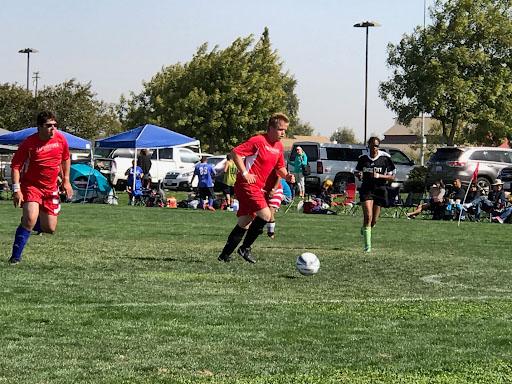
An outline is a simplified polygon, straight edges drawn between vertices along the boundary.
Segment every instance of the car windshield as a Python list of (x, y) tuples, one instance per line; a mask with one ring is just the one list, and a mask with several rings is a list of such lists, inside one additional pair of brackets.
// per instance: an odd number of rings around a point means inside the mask
[[(317, 145), (307, 145), (301, 144), (300, 146), (306, 154), (308, 159), (308, 162), (317, 161), (318, 159), (318, 149)], [(294, 145), (292, 150), (290, 153), (289, 162), (293, 162), (295, 159), (296, 153), (296, 149), (298, 145)]]
[(461, 149), (457, 148), (439, 148), (432, 156), (429, 161), (430, 163), (437, 162), (455, 161), (459, 159), (460, 155), (464, 152)]
[(104, 158), (108, 158), (110, 153), (111, 153), (112, 149), (106, 148), (95, 148), (94, 151), (94, 157), (96, 158), (100, 157)]
[(219, 162), (223, 160), (223, 158), (213, 157), (207, 159), (207, 163), (214, 165), (218, 164)]

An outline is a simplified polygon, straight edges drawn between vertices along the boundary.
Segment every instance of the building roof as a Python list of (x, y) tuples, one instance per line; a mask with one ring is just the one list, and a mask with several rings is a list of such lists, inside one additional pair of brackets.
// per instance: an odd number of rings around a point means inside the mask
[[(396, 121), (394, 125), (384, 132), (384, 136), (396, 136), (411, 135), (415, 136), (419, 135), (421, 130), (422, 118), (418, 117), (411, 120), (409, 126), (402, 125)], [(439, 121), (435, 119), (429, 117), (425, 117), (425, 134), (430, 134), (430, 132), (435, 125), (439, 124)]]

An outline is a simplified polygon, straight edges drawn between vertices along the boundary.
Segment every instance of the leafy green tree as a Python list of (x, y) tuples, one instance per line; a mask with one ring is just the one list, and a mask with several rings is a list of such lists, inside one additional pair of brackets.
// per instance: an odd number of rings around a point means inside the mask
[(25, 88), (16, 84), (0, 84), (0, 127), (8, 130), (15, 131), (31, 126), (33, 123), (33, 117), (34, 101), (31, 92), (27, 91)]
[(337, 141), (338, 143), (349, 144), (357, 144), (359, 140), (357, 140), (354, 132), (353, 129), (346, 127), (342, 127), (338, 129), (331, 135), (330, 140), (333, 141)]
[(277, 53), (271, 47), (268, 30), (266, 28), (261, 37), (255, 44), (252, 36), (236, 39), (230, 46), (223, 50), (215, 47), (209, 52), (207, 44), (201, 45), (189, 63), (179, 63), (165, 67), (148, 82), (144, 83), (144, 90), (139, 94), (131, 94), (129, 98), (122, 98), (119, 109), (120, 117), (124, 127), (128, 128), (145, 123), (150, 122), (199, 139), (210, 152), (228, 151), (235, 145), (257, 132), (266, 129), (266, 122), (271, 114), (278, 111), (286, 112), (290, 117), (292, 125), (297, 121), (298, 99), (293, 92), (296, 82), (289, 73), (283, 72), (282, 64)]
[(397, 113), (399, 121), (406, 124), (423, 111), (441, 122), (442, 136), (448, 145), (472, 139), (496, 144), (509, 134), (512, 126), (512, 21), (510, 0), (438, 0), (431, 11), (432, 25), (425, 29), (417, 28), (413, 34), (404, 36), (398, 45), (388, 45), (388, 64), (393, 70), (391, 78), (380, 85), (380, 94), (390, 109)]
[(41, 110), (51, 110), (56, 112), (59, 120), (60, 129), (81, 137), (90, 139), (120, 131), (121, 127), (115, 113), (114, 106), (105, 103), (96, 99), (96, 95), (92, 90), (91, 83), (82, 84), (73, 79), (60, 84), (43, 88), (38, 94), (36, 101), (37, 106), (34, 113)]
[(299, 119), (296, 119), (291, 121), (289, 127), (287, 131), (287, 137), (292, 137), (296, 135), (300, 135), (309, 136), (313, 135), (315, 130), (309, 122), (304, 122)]

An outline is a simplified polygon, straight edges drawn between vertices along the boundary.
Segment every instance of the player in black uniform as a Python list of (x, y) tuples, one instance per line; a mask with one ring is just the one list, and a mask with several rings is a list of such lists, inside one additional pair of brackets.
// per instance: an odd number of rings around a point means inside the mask
[(395, 167), (388, 153), (379, 150), (380, 143), (380, 139), (376, 137), (371, 137), (368, 141), (369, 151), (360, 156), (354, 173), (357, 178), (363, 181), (359, 190), (361, 204), (363, 208), (364, 220), (361, 232), (364, 237), (364, 252), (371, 252), (371, 230), (375, 225), (380, 213), (381, 207), (386, 205), (387, 195), (387, 183), (395, 179)]

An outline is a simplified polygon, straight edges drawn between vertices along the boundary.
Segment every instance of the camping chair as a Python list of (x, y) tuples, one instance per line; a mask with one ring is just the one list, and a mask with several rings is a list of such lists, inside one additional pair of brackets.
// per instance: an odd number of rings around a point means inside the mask
[(424, 193), (422, 192), (408, 192), (408, 193), (405, 200), (400, 207), (398, 215), (399, 218), (402, 214), (404, 216), (413, 209), (415, 209), (419, 204), (423, 203), (424, 199)]
[(336, 212), (350, 213), (354, 207), (356, 203), (356, 193), (357, 189), (355, 183), (347, 183), (345, 186), (345, 190), (344, 194), (334, 196), (333, 202), (336, 203)]
[(401, 209), (404, 203), (401, 197), (400, 192), (400, 186), (396, 187), (387, 187), (386, 206), (382, 207), (385, 208), (383, 211), (384, 216), (388, 216), (391, 210), (392, 213), (391, 216), (394, 218), (399, 218), (400, 216)]

